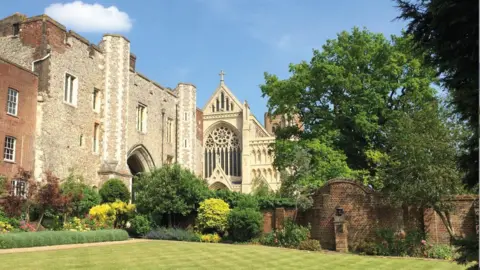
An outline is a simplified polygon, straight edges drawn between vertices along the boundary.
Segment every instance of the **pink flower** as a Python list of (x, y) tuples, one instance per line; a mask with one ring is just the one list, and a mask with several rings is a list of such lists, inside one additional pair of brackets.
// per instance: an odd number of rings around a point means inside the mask
[(421, 243), (422, 245), (426, 245), (427, 241), (426, 243), (426, 240), (422, 240)]

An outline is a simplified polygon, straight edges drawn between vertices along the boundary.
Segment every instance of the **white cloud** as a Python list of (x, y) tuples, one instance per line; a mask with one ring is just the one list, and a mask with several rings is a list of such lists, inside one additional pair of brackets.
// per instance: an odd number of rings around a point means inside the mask
[(68, 3), (54, 3), (47, 7), (44, 12), (49, 16), (63, 24), (67, 27), (75, 31), (82, 32), (128, 32), (132, 26), (132, 20), (126, 12), (121, 11), (115, 6), (105, 7), (102, 5), (97, 3), (91, 4), (83, 3), (81, 0)]

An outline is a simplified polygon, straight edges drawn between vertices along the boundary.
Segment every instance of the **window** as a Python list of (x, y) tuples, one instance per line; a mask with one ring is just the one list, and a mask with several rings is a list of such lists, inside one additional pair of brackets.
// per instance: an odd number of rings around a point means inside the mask
[(95, 112), (99, 112), (100, 106), (100, 98), (99, 93), (100, 95), (100, 90), (99, 90), (95, 88), (93, 92), (93, 102), (92, 107)]
[(83, 147), (84, 143), (84, 138), (83, 134), (80, 135), (79, 146), (82, 147)]
[(94, 124), (93, 141), (93, 151), (94, 153), (98, 153), (99, 147), (99, 124), (97, 123)]
[(187, 121), (188, 121), (188, 112), (184, 112), (184, 120)]
[(218, 166), (222, 168), (226, 175), (235, 176), (241, 176), (241, 163), (242, 153), (240, 140), (234, 131), (224, 126), (219, 126), (208, 134), (204, 146), (204, 172), (206, 179), (213, 175), (212, 174), (213, 170)]
[(18, 23), (14, 23), (12, 27), (13, 29), (13, 34), (14, 36), (18, 36), (20, 31), (20, 24)]
[(167, 120), (167, 134), (166, 134), (167, 136), (166, 141), (167, 139), (167, 143), (172, 143), (173, 127), (173, 119), (169, 118)]
[(24, 180), (12, 180), (11, 182), (13, 189), (13, 195), (15, 196), (19, 196), (23, 198), (26, 198), (27, 192), (27, 182)]
[(66, 74), (65, 78), (64, 95), (64, 101), (69, 104), (74, 105), (76, 105), (77, 93), (77, 89), (78, 85), (77, 78), (69, 74)]
[(13, 137), (7, 136), (5, 137), (4, 150), (4, 160), (14, 162), (15, 160), (15, 153), (16, 139)]
[(146, 132), (146, 106), (142, 104), (138, 104), (137, 109), (137, 130), (142, 132)]
[(8, 89), (7, 104), (7, 113), (14, 116), (17, 116), (18, 110), (18, 91), (10, 88)]
[(184, 141), (184, 147), (187, 148), (188, 146), (188, 142), (186, 138)]
[(173, 156), (168, 155), (166, 160), (166, 164), (172, 164), (173, 160)]

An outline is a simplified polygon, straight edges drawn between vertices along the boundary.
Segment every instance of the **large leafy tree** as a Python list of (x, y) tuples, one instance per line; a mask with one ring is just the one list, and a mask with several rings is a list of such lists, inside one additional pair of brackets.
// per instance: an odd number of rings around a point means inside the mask
[(457, 144), (456, 139), (458, 133), (457, 126), (449, 124), (447, 120), (447, 115), (442, 107), (434, 102), (429, 104), (420, 110), (414, 110), (407, 112), (398, 112), (395, 120), (389, 122), (385, 129), (387, 137), (386, 143), (388, 147), (387, 153), (377, 160), (378, 175), (383, 179), (384, 186), (383, 191), (393, 203), (412, 205), (429, 208), (433, 208), (442, 220), (451, 236), (455, 238), (454, 229), (449, 220), (450, 201), (451, 197), (462, 192), (461, 177), (457, 168), (456, 159)]
[(303, 132), (291, 128), (279, 132), (279, 137), (285, 139), (292, 135), (296, 135), (300, 141), (316, 139), (326, 146), (345, 154), (348, 166), (354, 170), (369, 170), (372, 175), (376, 169), (369, 163), (368, 151), (383, 151), (385, 147), (385, 134), (382, 127), (394, 118), (396, 111), (405, 111), (417, 107), (435, 98), (435, 91), (431, 85), (436, 81), (435, 70), (424, 65), (422, 55), (416, 55), (411, 52), (411, 37), (392, 37), (388, 39), (381, 34), (372, 33), (365, 29), (354, 28), (351, 32), (341, 32), (336, 39), (327, 41), (322, 51), (314, 50), (310, 63), (304, 62), (290, 65), (291, 77), (282, 81), (275, 75), (265, 73), (266, 82), (261, 88), (263, 95), (268, 97), (269, 111), (273, 114), (299, 115), (300, 119), (304, 126)]
[(139, 212), (143, 214), (154, 216), (167, 216), (168, 220), (168, 225), (172, 227), (172, 216), (179, 214), (185, 216), (189, 214), (197, 208), (199, 203), (208, 197), (209, 191), (206, 182), (196, 177), (194, 174), (178, 165), (172, 165), (156, 169), (148, 173), (144, 173), (137, 177), (134, 182), (135, 196), (135, 203)]
[(468, 172), (464, 180), (470, 187), (478, 183), (478, 144), (479, 88), (479, 2), (474, 0), (396, 0), (401, 13), (400, 18), (409, 21), (407, 32), (413, 35), (415, 48), (424, 51), (428, 62), (438, 69), (438, 73), (442, 74), (442, 84), (451, 94), (453, 98), (452, 102), (455, 106), (457, 111), (461, 115), (461, 119), (469, 123), (471, 134), (467, 139), (464, 146), (467, 150), (462, 156), (460, 160), (462, 167)]

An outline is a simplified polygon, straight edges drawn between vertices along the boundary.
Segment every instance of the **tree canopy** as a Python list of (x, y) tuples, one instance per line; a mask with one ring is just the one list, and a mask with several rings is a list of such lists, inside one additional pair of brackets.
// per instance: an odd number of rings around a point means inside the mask
[(479, 90), (479, 6), (478, 0), (396, 0), (401, 13), (399, 18), (409, 21), (407, 32), (413, 35), (413, 47), (424, 52), (427, 61), (435, 67), (441, 76), (442, 85), (451, 93), (453, 103), (462, 120), (469, 124), (471, 133), (464, 144), (465, 152), (460, 159), (460, 163), (466, 172), (465, 182), (470, 186), (478, 185), (478, 152)]

